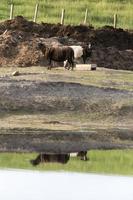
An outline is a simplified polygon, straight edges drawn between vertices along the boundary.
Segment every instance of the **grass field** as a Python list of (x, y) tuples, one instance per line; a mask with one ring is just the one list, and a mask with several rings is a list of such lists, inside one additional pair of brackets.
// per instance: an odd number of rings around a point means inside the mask
[(66, 12), (65, 13), (65, 23), (68, 24), (78, 24), (83, 23), (84, 19), (84, 16), (86, 8), (88, 9), (88, 14), (87, 23), (92, 25), (96, 27), (100, 27), (106, 25), (113, 25), (113, 16), (116, 12), (118, 15), (118, 27), (126, 28), (129, 29), (133, 29), (133, 1), (131, 0), (94, 0), (96, 1), (88, 0), (72, 0), (74, 1), (66, 0), (57, 0), (59, 1), (53, 0), (31, 0), (30, 2), (25, 0), (12, 0), (4, 1), (6, 0), (1, 0), (0, 3), (0, 20), (4, 20), (9, 18), (10, 5), (12, 1), (13, 2), (15, 6), (14, 12), (14, 16), (21, 15), (22, 15), (32, 20), (33, 19), (33, 15), (36, 3), (39, 3), (39, 10), (38, 17), (37, 21), (40, 22), (56, 23), (60, 22), (61, 9), (64, 8)]
[(77, 158), (70, 158), (70, 161), (66, 164), (65, 165), (54, 163), (50, 163), (46, 164), (43, 163), (35, 167), (34, 167), (30, 164), (29, 160), (35, 158), (37, 154), (21, 153), (23, 154), (9, 153), (1, 153), (0, 156), (0, 168), (17, 168), (22, 169), (43, 170), (50, 170), (55, 171), (62, 170), (66, 171), (85, 172), (92, 172), (99, 173), (116, 174), (129, 175), (133, 175), (133, 150), (116, 150), (102, 151), (95, 150), (97, 151), (90, 151), (88, 154), (89, 160), (85, 162), (86, 161), (81, 161)]

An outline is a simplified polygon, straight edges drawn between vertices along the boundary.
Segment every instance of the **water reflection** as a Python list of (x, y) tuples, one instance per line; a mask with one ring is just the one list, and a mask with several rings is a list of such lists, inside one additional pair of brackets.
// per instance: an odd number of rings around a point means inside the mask
[(115, 176), (110, 176), (91, 174), (74, 173), (54, 172), (40, 172), (36, 171), (16, 170), (0, 170), (0, 200), (41, 200), (45, 199), (46, 200), (133, 200), (133, 177)]

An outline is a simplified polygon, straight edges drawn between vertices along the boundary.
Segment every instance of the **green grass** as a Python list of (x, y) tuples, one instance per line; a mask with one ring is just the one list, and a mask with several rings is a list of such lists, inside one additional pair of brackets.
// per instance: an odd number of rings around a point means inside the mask
[(52, 170), (57, 171), (62, 170), (66, 171), (83, 172), (90, 172), (101, 173), (114, 174), (133, 175), (133, 150), (110, 150), (106, 151), (100, 150), (92, 150), (94, 151), (89, 151), (88, 155), (89, 159), (88, 161), (81, 161), (77, 158), (71, 158), (69, 162), (67, 164), (61, 165), (63, 164), (51, 163), (45, 164), (43, 163), (35, 167), (34, 167), (30, 164), (29, 160), (35, 158), (37, 154), (33, 153), (34, 154), (24, 153), (0, 153), (0, 168), (17, 168), (21, 169), (42, 170)]
[(14, 3), (15, 7), (14, 12), (14, 16), (21, 15), (22, 15), (32, 20), (33, 19), (33, 15), (36, 3), (39, 3), (39, 10), (38, 17), (37, 21), (40, 22), (56, 23), (60, 22), (61, 9), (63, 8), (66, 10), (65, 15), (65, 23), (68, 24), (78, 24), (83, 23), (84, 19), (84, 16), (86, 8), (88, 9), (88, 15), (87, 22), (92, 25), (96, 27), (100, 27), (106, 25), (113, 25), (113, 16), (116, 12), (118, 15), (118, 27), (133, 29), (133, 4), (132, 0), (94, 0), (96, 1), (90, 0), (72, 0), (74, 1), (66, 0), (32, 0), (27, 2), (27, 0), (12, 0), (4, 1), (6, 0), (1, 0), (0, 3), (0, 8), (1, 12), (0, 17), (1, 20), (9, 18), (10, 4), (12, 2)]

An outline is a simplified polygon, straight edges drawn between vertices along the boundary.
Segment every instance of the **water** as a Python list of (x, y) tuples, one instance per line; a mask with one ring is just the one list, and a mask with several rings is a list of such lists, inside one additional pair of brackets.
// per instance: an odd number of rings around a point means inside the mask
[(133, 200), (133, 177), (116, 176), (112, 176), (92, 174), (73, 173), (59, 172), (40, 172), (36, 171), (16, 170), (0, 170), (0, 200)]

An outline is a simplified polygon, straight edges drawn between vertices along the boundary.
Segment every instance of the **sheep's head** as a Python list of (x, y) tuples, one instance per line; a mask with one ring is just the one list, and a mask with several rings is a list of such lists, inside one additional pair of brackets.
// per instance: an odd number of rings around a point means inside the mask
[(44, 44), (40, 42), (39, 44), (38, 42), (38, 49), (40, 49), (44, 54), (46, 50), (46, 48), (45, 44)]
[(89, 44), (85, 44), (83, 47), (83, 49), (84, 55), (86, 55), (88, 57), (90, 57), (92, 53), (92, 44), (91, 43), (87, 43)]
[(89, 50), (90, 49), (92, 48), (92, 44), (90, 42), (88, 45)]

